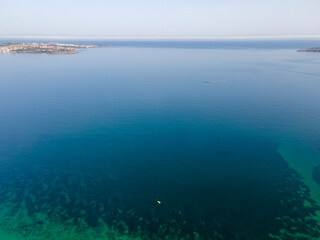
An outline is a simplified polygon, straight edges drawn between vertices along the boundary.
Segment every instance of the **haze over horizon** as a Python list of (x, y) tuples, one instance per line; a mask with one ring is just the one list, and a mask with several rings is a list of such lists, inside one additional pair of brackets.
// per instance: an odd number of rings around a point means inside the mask
[(44, 36), (79, 37), (202, 37), (254, 37), (309, 36), (320, 35), (320, 16), (317, 12), (320, 8), (320, 2), (315, 0), (307, 0), (303, 2), (296, 0), (283, 0), (277, 1), (273, 0), (263, 3), (250, 0), (237, 1), (233, 0), (221, 1), (200, 0), (196, 2), (189, 0), (184, 1), (180, 0), (171, 1), (167, 0), (155, 1), (138, 0), (134, 2), (127, 0), (111, 1), (93, 0), (89, 2), (82, 0), (63, 0), (49, 1), (31, 0), (27, 2), (20, 0), (4, 0), (1, 4), (2, 12), (0, 16), (1, 27), (0, 36)]
[(256, 36), (223, 36), (201, 37), (203, 36), (195, 37), (187, 37), (189, 36), (182, 37), (178, 37), (162, 36), (158, 37), (150, 36), (53, 36), (47, 35), (37, 36), (33, 35), (25, 36), (13, 36), (0, 36), (0, 39), (90, 39), (113, 40), (144, 40), (142, 39), (150, 40), (185, 40), (183, 39), (190, 40), (211, 40), (209, 41), (215, 40), (219, 41), (220, 40), (274, 40), (297, 40), (301, 39), (308, 40), (316, 40), (320, 39), (320, 35), (286, 35), (270, 36), (266, 35)]

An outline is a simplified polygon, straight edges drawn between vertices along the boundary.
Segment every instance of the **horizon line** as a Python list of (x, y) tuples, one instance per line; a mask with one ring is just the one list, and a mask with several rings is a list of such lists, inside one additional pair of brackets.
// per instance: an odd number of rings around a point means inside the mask
[(320, 35), (277, 35), (255, 36), (222, 36), (200, 37), (181, 37), (177, 36), (173, 37), (165, 36), (160, 37), (148, 36), (30, 36), (26, 35), (28, 36), (0, 36), (0, 40), (2, 38), (18, 38), (41, 39), (133, 39), (131, 40), (138, 39), (160, 39), (169, 39), (175, 40), (184, 39), (184, 40), (188, 39), (193, 40), (191, 39), (216, 40), (237, 40), (264, 39), (280, 39), (278, 40), (285, 39), (320, 39)]

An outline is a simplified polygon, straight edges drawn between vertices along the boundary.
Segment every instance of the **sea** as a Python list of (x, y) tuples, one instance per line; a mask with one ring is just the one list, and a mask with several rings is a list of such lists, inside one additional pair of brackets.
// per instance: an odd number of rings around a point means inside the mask
[(289, 40), (180, 40), (49, 39), (1, 39), (0, 42), (55, 41), (66, 43), (101, 44), (100, 47), (82, 50), (76, 55), (0, 54), (0, 240), (179, 240), (281, 240), (299, 240), (320, 239), (320, 53), (297, 52), (301, 48), (320, 47), (320, 40), (293, 39)]

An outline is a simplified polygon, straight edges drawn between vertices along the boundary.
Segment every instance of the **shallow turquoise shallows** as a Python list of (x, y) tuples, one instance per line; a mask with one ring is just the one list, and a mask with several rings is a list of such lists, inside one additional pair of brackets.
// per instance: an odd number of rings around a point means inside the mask
[(151, 41), (147, 42), (131, 41), (95, 42), (113, 45), (81, 51), (74, 55), (48, 55), (22, 54), (0, 55), (0, 240), (98, 240), (121, 239), (204, 239), (209, 240), (320, 239), (320, 54), (296, 52), (300, 48), (320, 46), (320, 41), (302, 41), (233, 41), (223, 42), (197, 41), (189, 42)]

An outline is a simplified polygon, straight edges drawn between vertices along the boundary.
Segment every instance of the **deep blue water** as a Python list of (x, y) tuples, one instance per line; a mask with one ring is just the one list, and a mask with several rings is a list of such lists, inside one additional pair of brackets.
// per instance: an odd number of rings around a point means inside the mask
[[(112, 230), (112, 234), (145, 239), (239, 239), (271, 239), (275, 235), (287, 239), (307, 238), (319, 237), (320, 232), (317, 222), (318, 200), (316, 196), (319, 160), (320, 120), (320, 53), (297, 53), (298, 48), (320, 46), (320, 41), (229, 41), (225, 42), (195, 41), (191, 42), (167, 41), (98, 41), (111, 46), (85, 50), (75, 55), (56, 56), (25, 54), (0, 55), (0, 210), (0, 234), (14, 234), (19, 239), (101, 239)], [(285, 152), (297, 151), (296, 145), (308, 149), (303, 154), (314, 154), (312, 158), (300, 158), (315, 170), (310, 173), (285, 156), (278, 148), (285, 145)], [(310, 174), (310, 181), (304, 174)], [(102, 225), (109, 229), (101, 230)]]

